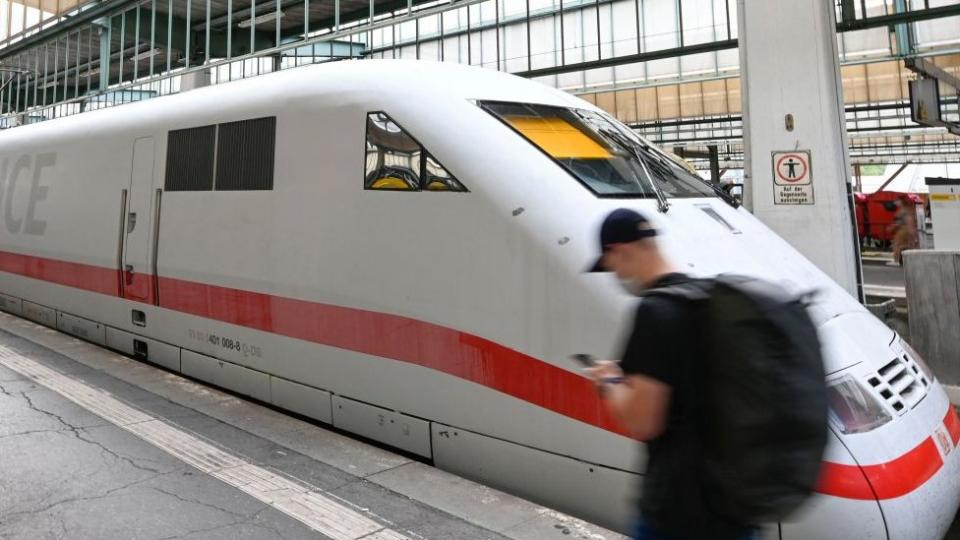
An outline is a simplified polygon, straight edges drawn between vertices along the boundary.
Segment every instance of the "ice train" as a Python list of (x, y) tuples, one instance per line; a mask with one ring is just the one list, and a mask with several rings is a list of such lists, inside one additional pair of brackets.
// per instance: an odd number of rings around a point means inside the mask
[(767, 531), (768, 538), (929, 539), (943, 537), (960, 502), (960, 423), (939, 383), (907, 344), (769, 229), (594, 106), (552, 88), (501, 73), (453, 65), (398, 61), (348, 61), (287, 71), (0, 132), (0, 306), (6, 311), (424, 457), (438, 466), (623, 531), (631, 515), (630, 494), (642, 477), (642, 451), (610, 418), (569, 354), (614, 355), (632, 303), (609, 276), (582, 273), (594, 255), (597, 225), (608, 210), (627, 205), (653, 218), (671, 258), (693, 275), (739, 272), (772, 280), (794, 290), (821, 289), (816, 315), (826, 351), (832, 407), (831, 434), (818, 494), (806, 512)]

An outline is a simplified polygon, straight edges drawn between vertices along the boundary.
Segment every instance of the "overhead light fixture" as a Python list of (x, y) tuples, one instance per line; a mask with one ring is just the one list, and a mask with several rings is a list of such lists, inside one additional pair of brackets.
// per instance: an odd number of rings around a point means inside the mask
[(129, 61), (134, 61), (146, 59), (150, 58), (162, 52), (161, 48), (155, 48), (150, 50), (149, 50), (130, 57)]
[(275, 20), (278, 18), (282, 18), (286, 14), (282, 11), (279, 12), (273, 11), (253, 18), (240, 21), (237, 26), (240, 28), (248, 28), (252, 26)]

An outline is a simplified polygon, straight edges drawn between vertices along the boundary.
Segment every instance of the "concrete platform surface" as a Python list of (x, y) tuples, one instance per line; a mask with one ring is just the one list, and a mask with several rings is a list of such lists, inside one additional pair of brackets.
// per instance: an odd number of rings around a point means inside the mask
[(882, 298), (906, 299), (904, 270), (902, 266), (891, 266), (887, 264), (891, 259), (873, 258), (863, 258), (864, 289), (867, 295)]
[(620, 535), (323, 428), (11, 316), (0, 313), (0, 539), (157, 539), (194, 538), (215, 539), (328, 538), (336, 540), (513, 539), (622, 539)]

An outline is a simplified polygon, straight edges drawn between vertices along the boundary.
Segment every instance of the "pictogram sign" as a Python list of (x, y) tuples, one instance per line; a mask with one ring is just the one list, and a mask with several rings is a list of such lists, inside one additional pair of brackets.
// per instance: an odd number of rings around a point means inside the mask
[(790, 152), (773, 152), (773, 166), (775, 205), (814, 205), (814, 194), (810, 151), (792, 151)]

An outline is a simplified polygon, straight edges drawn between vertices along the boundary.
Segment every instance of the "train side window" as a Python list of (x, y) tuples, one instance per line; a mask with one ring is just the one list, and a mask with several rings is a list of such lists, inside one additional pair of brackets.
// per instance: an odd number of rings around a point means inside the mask
[(466, 192), (468, 191), (447, 169), (408, 133), (384, 112), (374, 112), (367, 114), (364, 188), (372, 190), (399, 191)]
[(404, 130), (383, 112), (374, 112), (367, 115), (364, 189), (399, 191), (418, 191), (420, 187), (420, 165), (423, 152), (422, 147)]
[(217, 144), (217, 159), (214, 190), (221, 191), (254, 190), (273, 190), (274, 174), (276, 117), (261, 118), (225, 123), (218, 125)]
[(217, 126), (211, 125), (201, 127), (169, 131), (168, 137), (166, 165), (165, 191), (209, 191), (213, 190), (214, 164), (214, 151), (216, 138)]
[(445, 167), (428, 152), (425, 152), (424, 163), (423, 182), (425, 191), (440, 192), (464, 192), (468, 191), (453, 175), (449, 173)]

